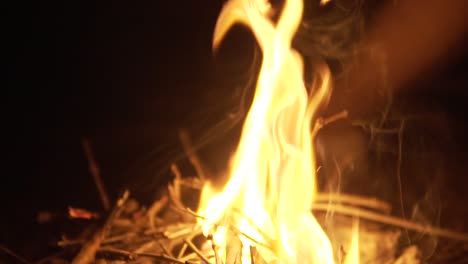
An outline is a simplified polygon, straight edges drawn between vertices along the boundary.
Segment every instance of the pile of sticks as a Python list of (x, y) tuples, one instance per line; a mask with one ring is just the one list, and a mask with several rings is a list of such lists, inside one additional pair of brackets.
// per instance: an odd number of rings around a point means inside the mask
[[(108, 210), (105, 217), (82, 210), (70, 208), (70, 216), (78, 218), (85, 216), (97, 219), (92, 226), (83, 231), (81, 235), (74, 237), (64, 237), (57, 244), (63, 249), (57, 254), (45, 258), (35, 263), (72, 263), (76, 264), (95, 263), (177, 263), (186, 264), (190, 263), (211, 264), (241, 264), (239, 254), (241, 250), (240, 235), (250, 239), (248, 235), (241, 232), (234, 227), (230, 228), (232, 235), (231, 241), (227, 241), (228, 247), (234, 247), (235, 256), (227, 254), (225, 262), (221, 260), (210, 237), (203, 236), (200, 224), (204, 218), (185, 206), (184, 195), (200, 191), (205, 181), (206, 172), (191, 146), (188, 134), (181, 132), (181, 139), (190, 162), (195, 166), (198, 176), (194, 177), (183, 177), (175, 163), (171, 167), (174, 177), (164, 193), (148, 207), (141, 206), (132, 198), (127, 190), (112, 207), (99, 174), (99, 168), (94, 160), (88, 141), (82, 141), (89, 163), (89, 167), (100, 193), (103, 206)], [(311, 209), (329, 236), (337, 256), (337, 264), (341, 263), (351, 236), (353, 218), (361, 222), (359, 227), (361, 264), (385, 263), (392, 264), (410, 264), (421, 263), (421, 252), (414, 244), (398, 250), (401, 231), (424, 233), (437, 237), (443, 237), (461, 244), (467, 249), (468, 235), (410, 221), (391, 215), (391, 207), (388, 203), (376, 199), (347, 194), (319, 193)], [(267, 263), (259, 254), (255, 247), (270, 247), (251, 239), (250, 259), (252, 264), (263, 264)], [(4, 252), (13, 256), (21, 262), (29, 263), (6, 248), (2, 248)]]

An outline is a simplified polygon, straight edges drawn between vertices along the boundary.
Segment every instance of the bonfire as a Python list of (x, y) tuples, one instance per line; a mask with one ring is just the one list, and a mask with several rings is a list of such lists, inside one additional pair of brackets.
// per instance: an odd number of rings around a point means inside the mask
[[(421, 232), (458, 241), (468, 241), (468, 235), (404, 219), (394, 215), (389, 203), (373, 198), (341, 193), (324, 192), (318, 189), (315, 138), (320, 129), (339, 119), (348, 117), (345, 110), (329, 117), (319, 116), (319, 110), (328, 103), (332, 90), (332, 78), (328, 65), (322, 61), (317, 61), (313, 74), (313, 82), (308, 85), (304, 79), (304, 64), (300, 53), (293, 48), (292, 41), (300, 23), (303, 11), (303, 0), (286, 0), (280, 12), (273, 12), (273, 7), (265, 0), (229, 0), (222, 9), (214, 32), (213, 47), (217, 48), (233, 25), (242, 24), (251, 30), (262, 52), (262, 64), (257, 77), (254, 99), (245, 120), (240, 141), (230, 161), (226, 174), (229, 181), (221, 188), (214, 187), (207, 179), (202, 164), (192, 147), (187, 132), (181, 132), (181, 140), (188, 156), (198, 175), (190, 177), (181, 174), (176, 164), (170, 165), (174, 178), (162, 196), (147, 208), (138, 205), (129, 192), (125, 192), (112, 208), (100, 180), (98, 168), (88, 144), (84, 144), (90, 167), (109, 213), (101, 215), (77, 208), (70, 208), (69, 213), (71, 218), (104, 219), (98, 227), (89, 228), (92, 232), (77, 238), (64, 237), (57, 245), (63, 248), (63, 253), (44, 259), (39, 263), (56, 263), (70, 259), (74, 264), (93, 263), (168, 263), (255, 264), (274, 263), (297, 264), (421, 263), (419, 249), (415, 246), (398, 249), (398, 241), (403, 232)], [(197, 193), (200, 197), (198, 208), (188, 208), (186, 198), (189, 193)], [(326, 225), (329, 214), (334, 214), (333, 225)]]

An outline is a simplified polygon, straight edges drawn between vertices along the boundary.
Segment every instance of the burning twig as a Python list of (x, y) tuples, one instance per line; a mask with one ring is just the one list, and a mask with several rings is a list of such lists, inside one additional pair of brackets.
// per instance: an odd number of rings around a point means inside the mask
[[(250, 240), (254, 243), (273, 251), (273, 250), (268, 244), (260, 242), (247, 234), (241, 231), (236, 227), (232, 225), (228, 225), (229, 228), (235, 233), (239, 235), (241, 235)], [(200, 215), (194, 212), (189, 208), (184, 209), (182, 208), (178, 208), (178, 210), (181, 210), (197, 218), (199, 218), (203, 220), (207, 221), (209, 220), (205, 217)], [(261, 230), (253, 225), (260, 234), (264, 234)], [(270, 243), (271, 242), (271, 238), (270, 240), (268, 236), (263, 239), (269, 239)], [(250, 223), (252, 223), (250, 219), (246, 218)], [(235, 210), (235, 208), (232, 210), (240, 212), (241, 213), (239, 210)], [(215, 226), (220, 226), (216, 224), (215, 224)]]
[(356, 216), (365, 219), (381, 223), (395, 226), (408, 229), (419, 232), (428, 233), (434, 235), (462, 241), (468, 241), (468, 234), (465, 234), (457, 232), (422, 224), (417, 223), (406, 220), (391, 216), (384, 215), (367, 210), (343, 205), (314, 204), (312, 210), (322, 211), (326, 211), (330, 209), (330, 207), (337, 213), (352, 216)]
[(250, 240), (254, 243), (265, 248), (270, 250), (270, 251), (274, 252), (273, 248), (269, 245), (265, 243), (263, 243), (259, 241), (245, 233), (240, 231), (239, 229), (232, 225), (229, 226), (232, 231), (239, 235), (241, 235)]
[(209, 238), (211, 240), (212, 248), (212, 249), (214, 253), (215, 260), (215, 264), (221, 264), (218, 253), (218, 251), (214, 242), (211, 236), (211, 239)]
[(190, 247), (205, 263), (210, 264), (212, 263), (208, 260), (208, 258), (204, 256), (200, 250), (188, 239), (184, 239), (184, 242)]
[(391, 212), (391, 207), (388, 203), (379, 200), (375, 198), (371, 198), (363, 197), (355, 195), (348, 194), (322, 193), (318, 193), (315, 199), (315, 203), (319, 204), (322, 202), (326, 202), (341, 203), (341, 202), (364, 207), (381, 211), (387, 214)]
[(248, 217), (240, 210), (236, 208), (233, 208), (233, 212), (235, 212), (242, 215), (249, 223), (252, 227), (254, 227), (257, 232), (270, 244), (272, 243), (273, 239), (271, 239), (269, 235), (264, 232)]
[(89, 166), (89, 171), (93, 177), (95, 183), (99, 193), (103, 206), (105, 210), (109, 210), (110, 206), (110, 200), (108, 195), (106, 191), (100, 174), (100, 170), (98, 165), (94, 158), (94, 157), (91, 146), (88, 140), (84, 138), (82, 141), (83, 150), (84, 150)]
[(250, 246), (251, 264), (267, 264), (267, 263), (262, 257), (258, 251), (254, 246)]
[(79, 253), (72, 262), (72, 264), (85, 264), (94, 262), (95, 255), (101, 244), (101, 243), (108, 233), (111, 227), (113, 220), (117, 218), (120, 214), (123, 209), (125, 203), (129, 197), (129, 193), (127, 190), (122, 197), (118, 200), (115, 207), (106, 221), (103, 226), (103, 227), (98, 230), (94, 235), (91, 240), (84, 244)]

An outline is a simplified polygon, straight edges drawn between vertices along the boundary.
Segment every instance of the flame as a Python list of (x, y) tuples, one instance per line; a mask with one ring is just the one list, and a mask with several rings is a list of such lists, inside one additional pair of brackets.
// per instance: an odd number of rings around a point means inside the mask
[(359, 224), (358, 220), (355, 220), (352, 230), (352, 234), (353, 233), (349, 248), (349, 252), (345, 257), (343, 264), (355, 264), (359, 263)]
[(316, 113), (318, 108), (328, 100), (331, 89), (329, 68), (325, 65), (319, 67), (315, 84), (311, 89), (313, 93), (309, 96), (303, 79), (304, 69), (301, 55), (291, 47), (292, 40), (301, 20), (303, 5), (302, 0), (286, 0), (278, 21), (274, 24), (268, 16), (273, 11), (267, 0), (231, 0), (225, 4), (218, 19), (214, 34), (213, 47), (217, 48), (229, 29), (236, 23), (241, 23), (251, 28), (263, 52), (263, 60), (252, 105), (247, 115), (239, 144), (230, 164), (229, 179), (223, 190), (219, 191), (208, 183), (203, 190), (198, 213), (206, 218), (200, 222), (206, 235), (212, 234), (214, 244), (219, 248), (218, 255), (225, 258), (229, 229), (241, 234), (240, 238), (243, 246), (242, 255), (242, 263), (251, 263), (249, 246), (254, 246), (266, 261), (276, 260), (282, 263), (318, 263), (325, 264), (334, 263), (334, 257), (330, 241), (310, 211), (311, 205), (317, 193), (315, 178), (316, 165), (313, 149), (313, 139), (317, 130), (315, 125), (311, 133), (312, 123), (317, 120)]

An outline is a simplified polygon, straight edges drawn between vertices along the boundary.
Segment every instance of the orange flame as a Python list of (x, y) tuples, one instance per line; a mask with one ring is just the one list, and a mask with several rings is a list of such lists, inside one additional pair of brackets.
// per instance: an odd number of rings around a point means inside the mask
[(318, 71), (313, 93), (309, 98), (303, 79), (304, 69), (302, 59), (298, 52), (291, 47), (292, 40), (301, 20), (303, 5), (302, 0), (286, 0), (278, 21), (275, 25), (268, 17), (271, 7), (267, 0), (231, 0), (223, 7), (215, 29), (213, 44), (216, 49), (228, 30), (236, 23), (242, 23), (251, 28), (263, 52), (263, 61), (258, 77), (254, 99), (245, 121), (240, 142), (230, 164), (229, 180), (222, 191), (218, 191), (208, 184), (204, 187), (198, 212), (208, 220), (200, 222), (206, 235), (213, 234), (214, 243), (220, 247), (219, 254), (224, 255), (228, 229), (234, 228), (242, 233), (243, 255), (242, 263), (250, 263), (249, 246), (255, 244), (265, 261), (278, 260), (282, 263), (318, 263), (325, 264), (334, 263), (334, 257), (330, 241), (309, 209), (317, 193), (315, 178), (316, 165), (313, 149), (313, 140), (317, 129), (311, 129), (312, 122), (316, 120), (316, 113), (319, 106), (328, 100), (331, 89), (329, 68), (323, 64)]

